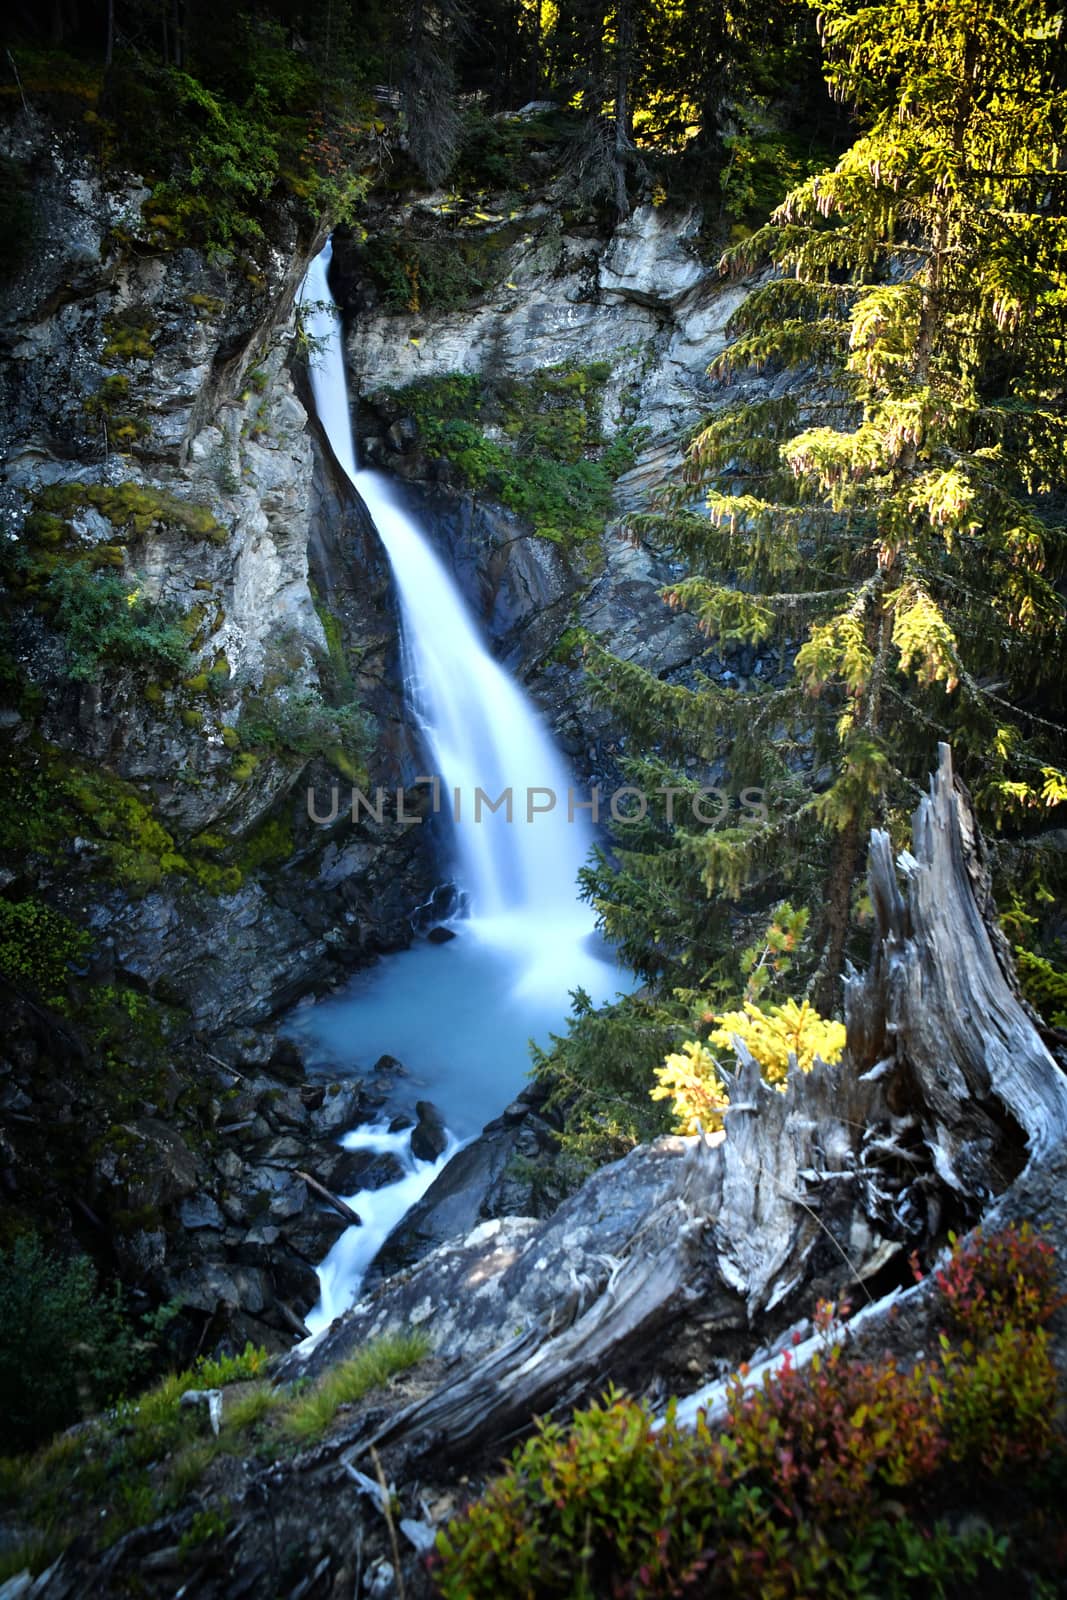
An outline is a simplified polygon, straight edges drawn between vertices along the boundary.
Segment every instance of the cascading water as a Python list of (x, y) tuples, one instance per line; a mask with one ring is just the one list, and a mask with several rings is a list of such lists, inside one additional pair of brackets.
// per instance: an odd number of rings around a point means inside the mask
[[(318, 416), (335, 455), (373, 518), (392, 568), (399, 598), (406, 693), (439, 779), (438, 799), (453, 823), (458, 858), (457, 874), (467, 914), (459, 924), (463, 938), (441, 948), (423, 947), (357, 977), (344, 1000), (316, 1006), (314, 1024), (297, 1024), (306, 1039), (326, 1046), (335, 1059), (355, 1033), (364, 1055), (399, 1053), (443, 1099), (452, 1126), (471, 1133), (512, 1098), (527, 1062), (525, 1040), (561, 1023), (569, 991), (580, 986), (598, 1002), (625, 985), (624, 976), (596, 949), (592, 913), (577, 898), (576, 877), (593, 841), (591, 825), (571, 801), (571, 779), (545, 728), (517, 684), (490, 655), (451, 576), (384, 476), (357, 467), (349, 408), (340, 319), (328, 286), (330, 243), (311, 264), (300, 296), (312, 345), (311, 384)], [(347, 1305), (380, 1242), (431, 1181), (456, 1144), (435, 1164), (415, 1162), (394, 1134), (391, 1151), (406, 1161), (406, 1178), (387, 1189), (352, 1197), (366, 1227), (346, 1234), (319, 1269), (324, 1298), (308, 1322), (315, 1332)], [(350, 1147), (376, 1149), (381, 1129), (356, 1130), (346, 1142)], [(466, 1105), (455, 1104), (457, 1087)]]
[(522, 691), (489, 653), (449, 573), (398, 500), (392, 484), (380, 474), (358, 470), (353, 444), (339, 318), (326, 281), (332, 246), (328, 245), (311, 265), (302, 294), (307, 325), (316, 351), (310, 375), (317, 412), (337, 459), (354, 484), (375, 523), (391, 563), (401, 604), (403, 656), (408, 696), (442, 781), (439, 799), (453, 821), (459, 858), (459, 880), (467, 895), (477, 937), (528, 954), (524, 983), (553, 982), (551, 968), (566, 961), (570, 988), (581, 979), (572, 962), (587, 966), (579, 947), (592, 930), (592, 916), (576, 899), (575, 880), (593, 842), (586, 814), (571, 804), (571, 781), (563, 761)]

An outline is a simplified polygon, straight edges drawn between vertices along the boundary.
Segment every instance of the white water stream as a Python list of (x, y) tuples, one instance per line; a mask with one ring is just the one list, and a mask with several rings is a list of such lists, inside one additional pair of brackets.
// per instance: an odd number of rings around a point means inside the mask
[[(423, 945), (359, 974), (344, 994), (298, 1012), (293, 1026), (310, 1048), (358, 1070), (385, 1053), (397, 1054), (435, 1097), (452, 1125), (469, 1136), (511, 1101), (528, 1069), (527, 1037), (546, 1044), (548, 1031), (563, 1024), (569, 991), (581, 986), (599, 1003), (628, 983), (595, 938), (593, 913), (577, 899), (576, 877), (594, 838), (586, 814), (570, 805), (571, 776), (536, 711), (506, 671), (492, 658), (454, 581), (386, 477), (357, 467), (348, 400), (340, 319), (328, 286), (330, 243), (311, 264), (300, 295), (313, 348), (310, 376), (317, 414), (337, 460), (365, 502), (389, 557), (400, 602), (405, 689), (439, 781), (437, 800), (452, 822), (465, 916), (452, 924), (459, 937), (445, 946)], [(390, 1149), (406, 1167), (405, 1178), (389, 1187), (347, 1197), (365, 1224), (344, 1234), (319, 1269), (323, 1297), (307, 1321), (315, 1333), (353, 1302), (364, 1273), (387, 1236), (459, 1145), (455, 1138), (437, 1163), (419, 1162), (411, 1155), (409, 1135), (362, 1127), (345, 1138), (347, 1148)]]

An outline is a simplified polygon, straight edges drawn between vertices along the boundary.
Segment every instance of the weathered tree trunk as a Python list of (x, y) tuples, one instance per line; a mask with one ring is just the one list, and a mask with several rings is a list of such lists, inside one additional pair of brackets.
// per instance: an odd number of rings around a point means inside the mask
[[(679, 1158), (665, 1166), (669, 1181), (650, 1185), (651, 1208), (598, 1271), (573, 1254), (583, 1195), (538, 1230), (507, 1274), (521, 1296), (524, 1272), (552, 1271), (552, 1250), (568, 1249), (567, 1269), (578, 1288), (555, 1313), (512, 1336), (514, 1315), (494, 1346), (433, 1394), (392, 1417), (371, 1442), (407, 1441), (415, 1450), (470, 1454), (520, 1430), (535, 1413), (577, 1401), (611, 1378), (625, 1378), (667, 1352), (682, 1330), (704, 1327), (707, 1365), (723, 1365), (744, 1335), (750, 1348), (810, 1311), (816, 1298), (860, 1284), (895, 1256), (936, 1238), (944, 1200), (967, 1219), (1061, 1141), (1067, 1128), (1067, 1084), (1005, 976), (1003, 945), (992, 926), (979, 840), (967, 798), (953, 778), (950, 752), (942, 746), (939, 770), (915, 816), (912, 852), (900, 858), (901, 887), (885, 833), (872, 834), (869, 871), (875, 926), (871, 968), (847, 983), (848, 1052), (839, 1065), (792, 1074), (785, 1093), (767, 1087), (750, 1057), (733, 1083), (725, 1136), (666, 1142)], [(599, 1213), (647, 1171), (649, 1152), (639, 1153), (597, 1176)], [(408, 1281), (407, 1298), (433, 1293), (433, 1256)]]
[(941, 745), (939, 770), (914, 819), (912, 852), (899, 858), (904, 887), (899, 887), (887, 834), (872, 834), (868, 881), (877, 927), (869, 970), (845, 985), (849, 1053), (858, 1072), (879, 1066), (912, 1080), (915, 1104), (937, 1174), (957, 1193), (981, 1202), (1004, 1187), (1029, 1158), (1041, 1158), (1062, 1142), (1067, 1131), (1067, 1083), (1015, 993), (1009, 952), (994, 919), (981, 840), (967, 796), (953, 778), (949, 747)]

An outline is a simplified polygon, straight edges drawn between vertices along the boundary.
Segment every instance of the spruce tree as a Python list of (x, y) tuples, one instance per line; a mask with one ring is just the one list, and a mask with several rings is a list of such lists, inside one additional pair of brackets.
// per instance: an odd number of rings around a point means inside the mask
[(771, 267), (734, 317), (733, 342), (711, 369), (724, 401), (689, 445), (683, 473), (636, 528), (682, 558), (686, 572), (664, 597), (695, 614), (711, 642), (779, 645), (793, 672), (779, 687), (675, 686), (592, 647), (589, 662), (599, 692), (624, 718), (643, 757), (633, 771), (687, 756), (686, 780), (728, 772), (732, 786), (765, 783), (776, 797), (764, 824), (713, 828), (653, 820), (587, 874), (586, 889), (631, 958), (645, 941), (662, 956), (639, 961), (649, 975), (680, 977), (684, 947), (709, 971), (716, 948), (698, 899), (732, 892), (766, 904), (787, 880), (816, 910), (812, 990), (823, 1011), (835, 998), (866, 835), (872, 823), (894, 826), (912, 805), (941, 738), (950, 738), (985, 823), (1020, 835), (1067, 802), (1063, 759), (1064, 535), (1055, 518), (1067, 472), (1064, 311), (1067, 304), (1067, 75), (1062, 16), (1045, 0), (913, 0), (861, 8), (852, 0), (818, 0), (829, 88), (853, 108), (864, 131), (835, 167), (795, 188), (765, 226), (724, 257), (724, 272)]

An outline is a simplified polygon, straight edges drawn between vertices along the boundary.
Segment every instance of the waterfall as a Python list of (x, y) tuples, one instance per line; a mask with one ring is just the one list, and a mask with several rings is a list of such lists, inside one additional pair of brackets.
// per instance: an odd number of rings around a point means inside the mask
[[(587, 814), (572, 804), (572, 780), (545, 727), (524, 693), (488, 651), (455, 582), (385, 476), (358, 468), (351, 425), (340, 319), (327, 282), (331, 244), (310, 265), (301, 293), (306, 327), (312, 340), (311, 383), (318, 416), (336, 457), (369, 510), (389, 559), (400, 599), (402, 650), (406, 692), (440, 780), (436, 798), (453, 825), (458, 857), (458, 877), (469, 911), (469, 930), (479, 938), (520, 956), (519, 988), (555, 987), (563, 1001), (569, 988), (589, 980), (602, 990), (605, 967), (583, 948), (593, 929), (592, 914), (577, 900), (576, 877), (594, 838)], [(599, 984), (589, 963), (601, 968)]]
[(633, 983), (596, 944), (592, 911), (577, 899), (576, 875), (594, 839), (587, 814), (570, 805), (571, 782), (564, 762), (525, 693), (491, 656), (454, 581), (386, 477), (358, 469), (351, 426), (340, 319), (327, 284), (330, 244), (311, 264), (300, 295), (312, 347), (310, 378), (317, 414), (336, 457), (374, 520), (391, 565), (400, 602), (402, 660), (407, 698), (433, 763), (439, 803), (453, 826), (464, 912), (460, 938), (437, 947), (425, 942), (353, 978), (343, 994), (319, 1003), (293, 1030), (332, 1063), (355, 1051), (359, 1066), (396, 1051), (449, 1112), (449, 1145), (436, 1163), (417, 1161), (410, 1150), (410, 1131), (392, 1132), (387, 1125), (356, 1129), (344, 1142), (351, 1149), (387, 1150), (400, 1161), (403, 1174), (394, 1184), (346, 1197), (364, 1223), (345, 1232), (318, 1268), (322, 1297), (306, 1321), (316, 1336), (355, 1299), (366, 1270), (389, 1233), (431, 1184), (458, 1146), (507, 1105), (522, 1084), (531, 1036), (544, 1046), (565, 1015), (568, 991), (581, 986), (597, 1004)]

